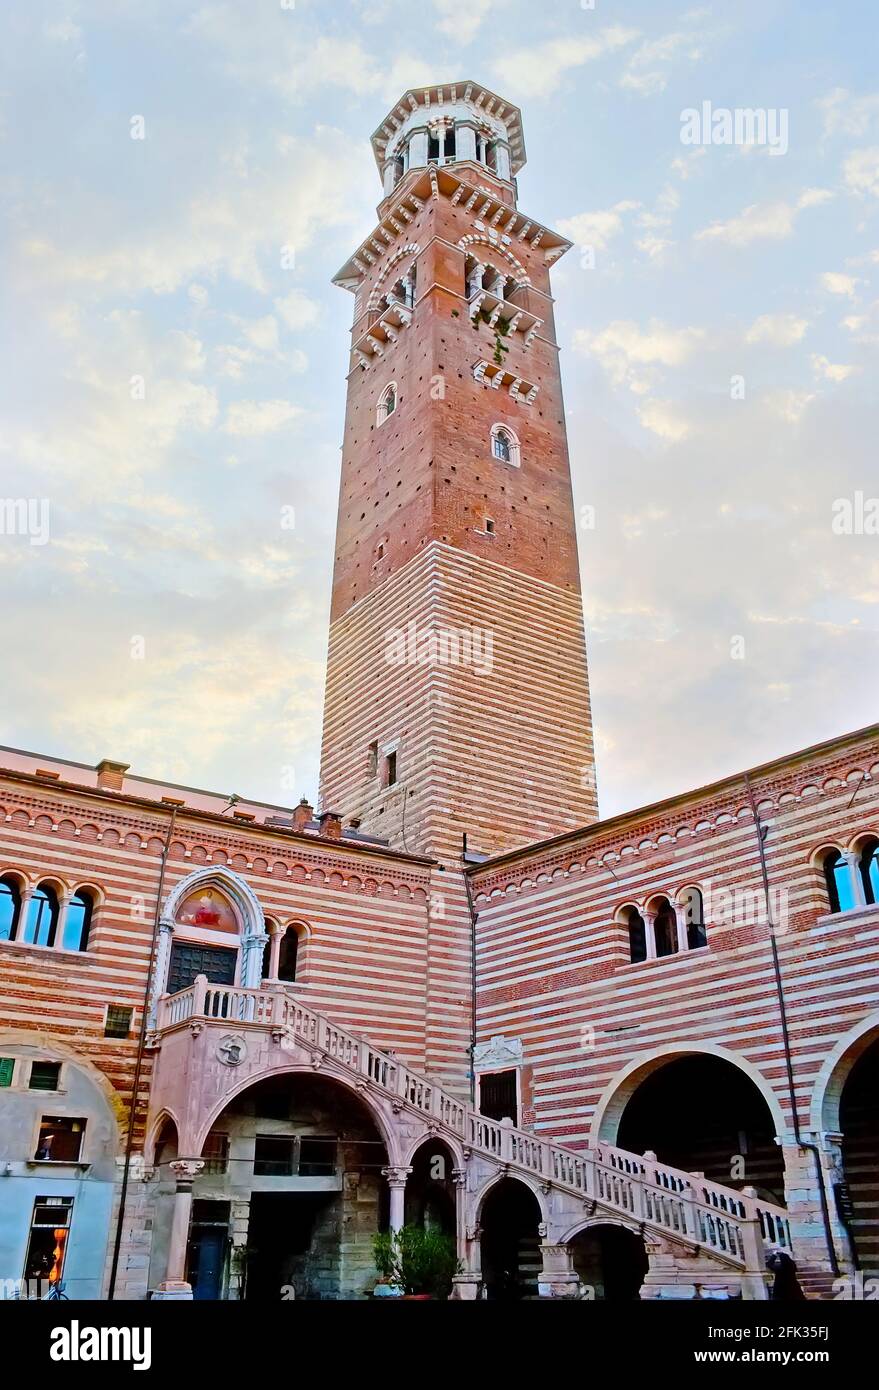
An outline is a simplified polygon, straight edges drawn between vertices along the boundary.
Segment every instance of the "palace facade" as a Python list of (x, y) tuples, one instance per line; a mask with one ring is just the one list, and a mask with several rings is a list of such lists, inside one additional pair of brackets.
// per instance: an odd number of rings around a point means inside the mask
[(879, 725), (607, 821), (598, 817), (576, 536), (549, 271), (569, 243), (519, 210), (516, 177), (526, 158), (519, 109), (473, 82), (407, 92), (372, 137), (383, 188), (376, 226), (335, 278), (355, 296), (331, 617), (319, 811), (238, 800), (140, 777), (116, 760), (90, 766), (3, 748), (0, 768), (0, 1281), (63, 1281), (71, 1298), (355, 1298), (374, 1287), (373, 1234), (409, 1222), (443, 1226), (458, 1244), (455, 1297), (766, 1298), (770, 1251), (790, 1252), (814, 1297), (845, 1296), (879, 1271), (879, 791)]

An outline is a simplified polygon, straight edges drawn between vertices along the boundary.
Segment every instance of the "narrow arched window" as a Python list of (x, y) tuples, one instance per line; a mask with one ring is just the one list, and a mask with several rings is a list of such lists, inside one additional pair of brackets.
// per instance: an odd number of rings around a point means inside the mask
[(687, 946), (689, 950), (696, 949), (707, 945), (707, 933), (704, 918), (704, 906), (702, 892), (697, 888), (690, 888), (685, 891), (682, 901), (684, 909), (687, 934)]
[(11, 941), (15, 940), (19, 924), (21, 909), (21, 895), (18, 883), (13, 876), (5, 876), (0, 879), (0, 941)]
[(279, 980), (290, 982), (295, 981), (296, 974), (299, 938), (295, 927), (288, 926), (281, 939), (279, 955), (278, 976)]
[(397, 390), (395, 383), (390, 383), (385, 389), (380, 398), (377, 410), (377, 424), (380, 425), (395, 412), (398, 403)]
[(512, 429), (505, 425), (497, 424), (491, 430), (491, 446), (493, 457), (501, 461), (519, 467), (521, 461), (519, 441)]
[(74, 951), (84, 951), (88, 949), (89, 935), (94, 906), (93, 896), (85, 889), (75, 892), (70, 901), (65, 918), (61, 944), (63, 949)]
[(630, 960), (634, 963), (645, 960), (647, 956), (647, 948), (646, 931), (644, 919), (634, 906), (627, 911), (627, 919), (629, 938)]
[(493, 448), (494, 456), (504, 461), (509, 462), (511, 457), (511, 448), (509, 436), (506, 432), (501, 430), (496, 432), (493, 438)]
[(58, 897), (53, 887), (48, 884), (41, 884), (34, 892), (28, 906), (20, 938), (22, 943), (50, 947), (54, 945), (59, 913)]
[(856, 906), (852, 878), (848, 862), (839, 850), (832, 850), (823, 859), (823, 869), (831, 912), (836, 913), (850, 910)]
[(677, 949), (677, 940), (676, 919), (674, 911), (668, 899), (661, 899), (654, 923), (657, 959), (676, 953)]
[(879, 904), (879, 839), (872, 837), (864, 844), (859, 861), (859, 866), (863, 884), (866, 904)]

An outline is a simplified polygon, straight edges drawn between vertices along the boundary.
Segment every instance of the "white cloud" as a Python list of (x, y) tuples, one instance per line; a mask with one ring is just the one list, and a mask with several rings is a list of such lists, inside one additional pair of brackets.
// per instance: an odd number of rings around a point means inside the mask
[(551, 40), (503, 54), (492, 66), (498, 83), (504, 84), (504, 90), (512, 91), (523, 97), (543, 97), (553, 94), (563, 74), (619, 50), (638, 38), (638, 31), (620, 26), (612, 26), (602, 30), (593, 37), (575, 36)]
[(668, 83), (668, 69), (675, 60), (682, 58), (692, 63), (697, 61), (704, 55), (704, 42), (702, 36), (691, 32), (680, 31), (671, 33), (660, 38), (643, 41), (630, 58), (619, 84), (622, 88), (633, 91), (642, 96), (649, 96), (664, 91)]
[(497, 4), (497, 0), (433, 0), (434, 6), (440, 17), (436, 27), (443, 33), (463, 44), (471, 43), (487, 16)]
[(320, 317), (321, 309), (317, 301), (313, 300), (302, 290), (296, 288), (282, 298), (275, 299), (274, 306), (282, 320), (291, 331), (297, 331), (314, 325)]
[(698, 240), (714, 239), (735, 246), (745, 246), (759, 240), (784, 240), (792, 235), (798, 215), (802, 210), (819, 205), (831, 199), (834, 195), (829, 190), (814, 188), (805, 190), (795, 204), (779, 200), (772, 203), (749, 205), (737, 216), (723, 222), (716, 222), (695, 234)]
[(846, 185), (850, 191), (858, 195), (871, 195), (879, 198), (879, 146), (853, 152), (844, 162), (843, 174)]
[(304, 413), (302, 409), (285, 400), (275, 399), (273, 400), (244, 400), (235, 402), (229, 405), (223, 429), (226, 433), (245, 436), (257, 436), (273, 432), (289, 424)]
[(822, 287), (830, 293), (854, 298), (857, 291), (857, 286), (859, 282), (857, 278), (840, 272), (825, 272), (820, 276)]
[(620, 233), (623, 227), (622, 214), (638, 208), (641, 204), (630, 200), (624, 200), (614, 205), (611, 209), (586, 212), (559, 221), (558, 228), (561, 234), (582, 247), (589, 247), (599, 250), (605, 249), (609, 241)]
[(639, 419), (644, 427), (670, 443), (679, 443), (691, 434), (691, 424), (683, 414), (678, 406), (667, 400), (652, 399), (643, 403), (638, 410)]
[(575, 350), (591, 354), (607, 370), (615, 385), (626, 385), (637, 394), (647, 393), (654, 368), (678, 366), (685, 363), (705, 337), (704, 331), (693, 327), (675, 329), (653, 318), (645, 331), (632, 321), (616, 320), (595, 335), (580, 329), (575, 335), (574, 344)]
[(816, 103), (822, 113), (824, 136), (840, 134), (862, 137), (879, 115), (879, 94), (869, 94), (859, 97), (854, 97), (844, 88), (837, 88)]
[(789, 346), (801, 340), (808, 328), (808, 321), (792, 313), (764, 314), (757, 318), (747, 331), (745, 337), (747, 343), (767, 342), (775, 346)]
[(832, 364), (826, 356), (813, 354), (810, 359), (813, 370), (816, 376), (835, 382), (842, 382), (860, 369), (852, 365), (840, 364)]
[(636, 241), (636, 247), (651, 260), (658, 260), (673, 243), (667, 239), (650, 234)]

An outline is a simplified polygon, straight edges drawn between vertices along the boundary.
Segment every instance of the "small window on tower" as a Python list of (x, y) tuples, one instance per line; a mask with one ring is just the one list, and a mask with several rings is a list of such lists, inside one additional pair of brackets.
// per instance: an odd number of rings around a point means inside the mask
[(395, 383), (390, 383), (385, 389), (380, 398), (377, 410), (377, 424), (380, 425), (395, 412), (397, 405), (397, 389)]
[(517, 437), (509, 426), (497, 424), (491, 430), (491, 447), (493, 457), (515, 467), (519, 467), (521, 462), (520, 445)]
[(493, 519), (486, 517), (484, 524), (484, 529), (487, 534), (494, 534), (495, 530), (495, 523)]
[(383, 784), (388, 787), (395, 785), (397, 781), (397, 752), (394, 750), (385, 754), (385, 763)]

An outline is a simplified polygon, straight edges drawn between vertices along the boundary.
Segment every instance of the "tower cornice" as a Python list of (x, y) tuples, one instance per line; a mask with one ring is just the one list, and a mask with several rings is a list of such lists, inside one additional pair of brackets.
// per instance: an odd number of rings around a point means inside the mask
[(471, 215), (474, 231), (482, 233), (506, 246), (521, 242), (542, 250), (545, 263), (550, 265), (573, 246), (569, 240), (505, 202), (483, 185), (476, 184), (447, 168), (424, 168), (411, 171), (380, 207), (381, 217), (371, 232), (333, 278), (333, 283), (352, 292), (380, 265), (386, 253), (409, 239), (409, 227), (429, 198), (445, 197)]

